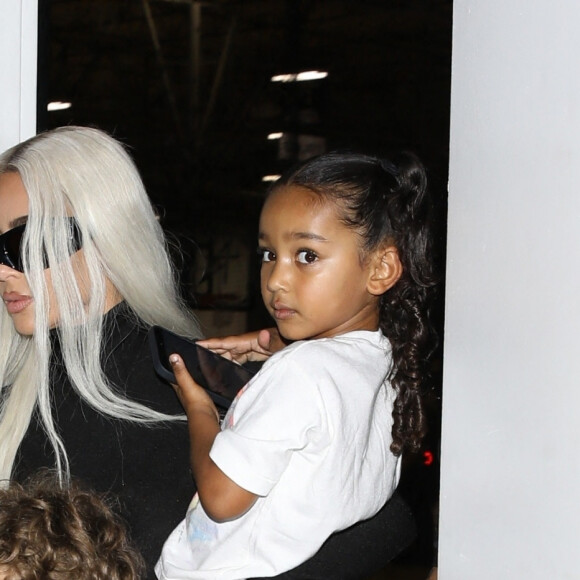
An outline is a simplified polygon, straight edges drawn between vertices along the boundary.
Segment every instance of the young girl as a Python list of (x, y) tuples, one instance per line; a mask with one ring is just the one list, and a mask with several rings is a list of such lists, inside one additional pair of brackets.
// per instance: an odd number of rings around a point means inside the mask
[(372, 516), (384, 505), (398, 484), (402, 450), (417, 449), (426, 428), (420, 393), (429, 332), (426, 317), (426, 298), (433, 283), (425, 173), (419, 161), (407, 154), (398, 165), (366, 155), (333, 153), (313, 159), (275, 184), (264, 203), (259, 225), (259, 252), (262, 257), (261, 286), (263, 299), (282, 336), (292, 344), (270, 358), (233, 403), (220, 429), (217, 412), (207, 394), (191, 379), (177, 354), (171, 357), (178, 383), (176, 390), (187, 412), (191, 441), (191, 463), (198, 490), (186, 518), (167, 540), (156, 570), (160, 579), (212, 578), (233, 579), (272, 576), (293, 568), (313, 555), (332, 533)]

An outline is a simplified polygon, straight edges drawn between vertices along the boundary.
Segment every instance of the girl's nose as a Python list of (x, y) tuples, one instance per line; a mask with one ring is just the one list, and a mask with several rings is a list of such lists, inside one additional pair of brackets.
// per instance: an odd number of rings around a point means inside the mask
[(267, 289), (271, 292), (275, 292), (281, 290), (287, 290), (288, 286), (288, 269), (282, 261), (278, 260), (273, 265), (268, 275), (266, 282)]

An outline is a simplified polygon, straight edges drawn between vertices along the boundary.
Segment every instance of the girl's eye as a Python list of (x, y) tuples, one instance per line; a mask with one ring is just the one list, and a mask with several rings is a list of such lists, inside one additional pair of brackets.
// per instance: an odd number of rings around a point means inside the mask
[(318, 258), (317, 254), (311, 250), (301, 250), (297, 256), (297, 261), (301, 263), (308, 264), (314, 263)]
[(258, 253), (261, 258), (262, 262), (269, 262), (273, 260), (275, 260), (275, 255), (272, 251), (262, 248), (258, 248)]

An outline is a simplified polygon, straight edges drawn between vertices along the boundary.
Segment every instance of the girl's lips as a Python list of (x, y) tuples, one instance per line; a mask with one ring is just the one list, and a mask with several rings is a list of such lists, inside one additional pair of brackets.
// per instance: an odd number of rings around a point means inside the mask
[(275, 306), (273, 309), (273, 313), (274, 317), (278, 320), (285, 320), (291, 318), (296, 313), (295, 310), (282, 306)]
[(8, 313), (12, 315), (13, 314), (18, 314), (26, 308), (33, 302), (33, 298), (29, 296), (16, 294), (17, 293), (6, 293), (2, 296)]

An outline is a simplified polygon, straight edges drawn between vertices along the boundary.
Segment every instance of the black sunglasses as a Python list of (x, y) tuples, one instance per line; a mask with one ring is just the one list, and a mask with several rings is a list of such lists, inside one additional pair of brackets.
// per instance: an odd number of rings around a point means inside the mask
[[(9, 230), (0, 236), (0, 263), (18, 271), (23, 272), (22, 247), (22, 241), (26, 226), (26, 223)], [(70, 249), (71, 256), (81, 248), (81, 236), (76, 221), (73, 217), (67, 218), (72, 234)], [(44, 258), (45, 269), (48, 267), (48, 260), (45, 253)]]

